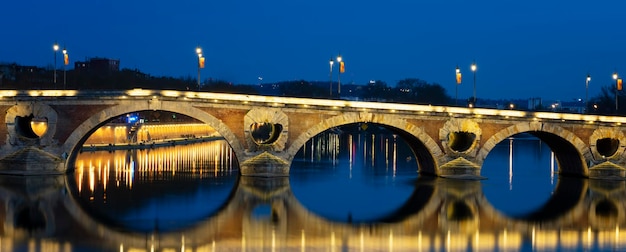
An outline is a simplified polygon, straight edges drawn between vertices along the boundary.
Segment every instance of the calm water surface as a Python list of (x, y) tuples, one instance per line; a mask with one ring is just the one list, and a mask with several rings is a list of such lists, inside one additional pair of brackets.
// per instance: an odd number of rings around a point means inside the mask
[(560, 179), (556, 173), (558, 169), (549, 147), (537, 139), (523, 135), (503, 141), (487, 157), (480, 174), (488, 179), (477, 181), (454, 180), (419, 176), (415, 158), (403, 140), (388, 132), (355, 132), (329, 132), (321, 134), (308, 143), (296, 156), (289, 177), (277, 178), (239, 177), (237, 163), (227, 145), (222, 141), (146, 150), (82, 152), (77, 158), (76, 171), (68, 176), (50, 177), (2, 177), (5, 228), (0, 239), (0, 251), (388, 251), (447, 251), (452, 250), (489, 251), (626, 250), (626, 237), (623, 233), (626, 187), (623, 181), (597, 181), (581, 179)]

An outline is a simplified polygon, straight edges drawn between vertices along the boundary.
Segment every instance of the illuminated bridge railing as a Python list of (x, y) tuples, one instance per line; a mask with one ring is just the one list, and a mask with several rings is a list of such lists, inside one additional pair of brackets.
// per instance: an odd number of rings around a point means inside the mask
[(412, 104), (342, 100), (305, 98), (286, 97), (238, 94), (167, 90), (131, 89), (133, 90), (107, 91), (54, 90), (0, 90), (0, 100), (28, 100), (34, 98), (69, 98), (83, 100), (88, 100), (94, 98), (101, 100), (140, 99), (186, 99), (190, 101), (210, 103), (232, 103), (260, 105), (268, 107), (302, 107), (314, 109), (324, 109), (348, 111), (363, 111), (389, 113), (418, 113), (427, 115), (452, 116), (462, 116), (479, 118), (484, 117), (496, 117), (505, 119), (532, 120), (556, 120), (574, 122), (581, 122), (590, 124), (597, 123), (619, 125), (626, 122), (626, 117), (584, 114), (547, 112), (493, 109), (487, 108), (474, 108)]

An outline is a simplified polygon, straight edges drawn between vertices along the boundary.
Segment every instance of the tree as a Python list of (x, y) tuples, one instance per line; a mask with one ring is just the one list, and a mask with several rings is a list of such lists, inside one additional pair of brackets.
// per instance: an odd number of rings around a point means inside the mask
[(377, 81), (369, 82), (363, 93), (363, 98), (367, 100), (372, 100), (385, 101), (393, 97), (391, 90), (384, 81), (376, 80)]
[(297, 81), (292, 81), (282, 82), (278, 83), (280, 92), (283, 96), (302, 97), (310, 97), (319, 98), (328, 96), (328, 90), (304, 80)]
[(407, 78), (399, 81), (396, 85), (396, 97), (395, 101), (402, 102), (443, 105), (450, 103), (450, 97), (446, 93), (444, 88), (440, 85), (436, 83), (431, 84), (423, 80), (415, 78)]
[(591, 113), (606, 114), (626, 114), (626, 95), (622, 92), (618, 92), (618, 110), (615, 109), (616, 105), (615, 95), (617, 91), (613, 85), (608, 85), (601, 88), (601, 93), (597, 96), (590, 99), (587, 110)]

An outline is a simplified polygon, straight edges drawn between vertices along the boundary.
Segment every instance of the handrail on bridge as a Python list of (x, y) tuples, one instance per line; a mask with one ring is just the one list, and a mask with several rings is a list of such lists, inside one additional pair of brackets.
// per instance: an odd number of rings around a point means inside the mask
[(367, 110), (383, 110), (390, 113), (405, 112), (432, 113), (443, 113), (452, 116), (459, 114), (478, 117), (489, 116), (498, 116), (508, 118), (529, 118), (536, 120), (582, 121), (588, 123), (606, 123), (620, 125), (626, 122), (626, 117), (584, 114), (548, 112), (541, 112), (514, 110), (506, 110), (486, 108), (474, 108), (395, 103), (327, 99), (286, 97), (222, 93), (168, 90), (131, 89), (133, 90), (105, 90), (101, 91), (89, 90), (0, 90), (0, 100), (11, 98), (18, 100), (36, 97), (106, 97), (124, 99), (135, 97), (155, 97), (197, 99), (213, 102), (225, 101), (251, 103), (265, 103), (272, 107), (277, 107), (288, 105), (323, 108), (324, 107), (331, 109), (348, 108)]

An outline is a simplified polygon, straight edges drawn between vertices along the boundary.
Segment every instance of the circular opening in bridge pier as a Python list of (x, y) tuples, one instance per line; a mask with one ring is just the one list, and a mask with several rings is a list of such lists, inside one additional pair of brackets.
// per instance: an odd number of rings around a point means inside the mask
[(474, 214), (472, 209), (471, 208), (466, 202), (462, 201), (455, 201), (449, 205), (447, 211), (447, 218), (448, 220), (457, 221), (470, 220), (474, 218)]
[(253, 139), (255, 143), (260, 144), (270, 144), (274, 143), (278, 139), (283, 128), (281, 124), (274, 124), (265, 122), (267, 123), (255, 123), (250, 126), (250, 131)]
[(27, 207), (16, 213), (15, 222), (16, 227), (24, 229), (31, 233), (39, 231), (45, 230), (46, 226), (46, 222), (45, 217), (39, 209), (31, 207)]
[(617, 220), (618, 210), (615, 204), (612, 202), (605, 199), (597, 203), (595, 207), (595, 212), (597, 217), (600, 217), (606, 219)]
[(618, 139), (610, 138), (604, 138), (596, 140), (596, 148), (599, 154), (600, 154), (605, 157), (609, 157), (614, 155), (617, 151), (620, 143)]
[(459, 152), (463, 152), (469, 150), (472, 146), (476, 138), (476, 134), (469, 132), (451, 132), (448, 137), (449, 143), (449, 147), (453, 150)]
[(38, 138), (44, 135), (47, 130), (47, 118), (35, 118), (32, 114), (24, 117), (17, 116), (15, 120), (16, 124), (16, 128), (15, 129), (18, 134), (23, 137), (33, 139)]

